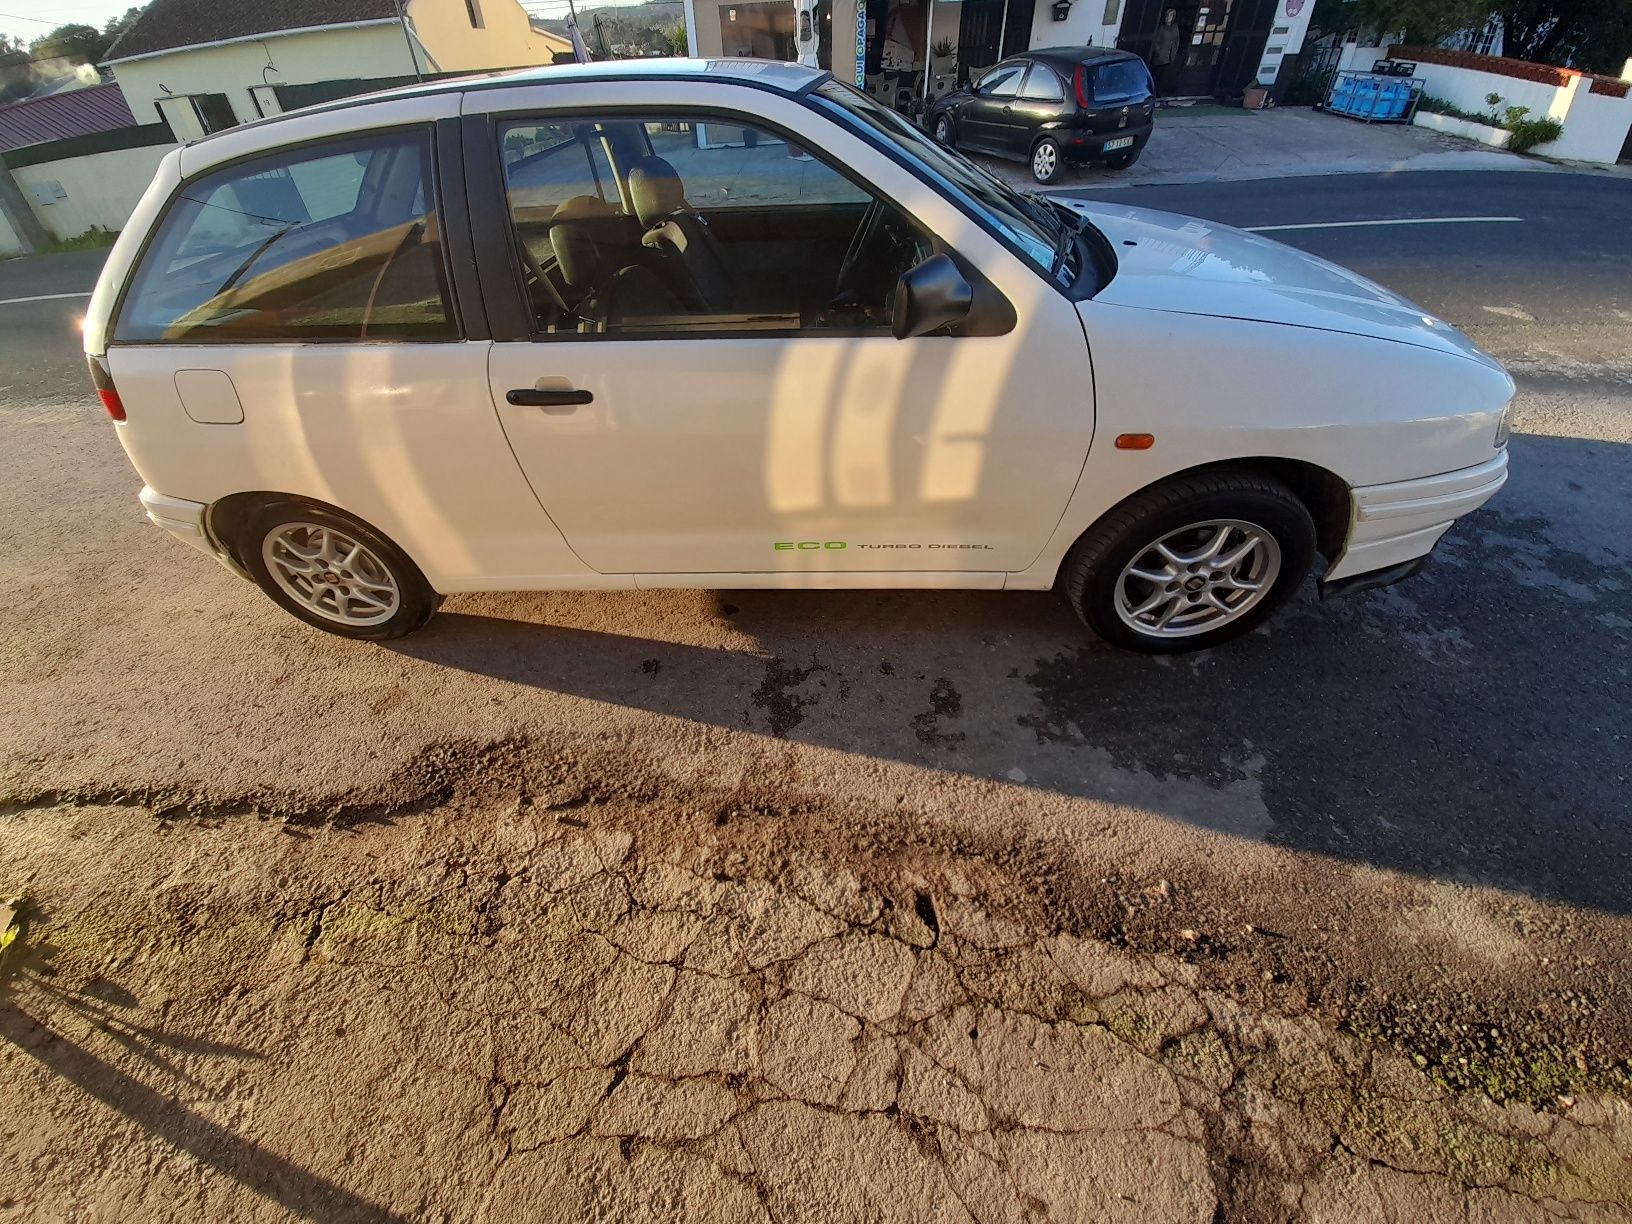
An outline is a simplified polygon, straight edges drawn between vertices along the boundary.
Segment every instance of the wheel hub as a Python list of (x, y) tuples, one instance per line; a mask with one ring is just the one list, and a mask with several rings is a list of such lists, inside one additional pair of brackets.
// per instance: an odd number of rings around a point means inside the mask
[(269, 533), (263, 541), (262, 558), (272, 579), (283, 592), (311, 612), (327, 620), (352, 627), (376, 625), (390, 619), (400, 606), (401, 598), (396, 579), (384, 562), (366, 545), (334, 527), (311, 523), (288, 523)]
[(1242, 617), (1267, 596), (1280, 572), (1280, 547), (1269, 530), (1242, 520), (1222, 519), (1196, 523), (1162, 535), (1137, 553), (1118, 578), (1114, 602), (1120, 619), (1140, 634), (1162, 638), (1189, 636), (1215, 630)]

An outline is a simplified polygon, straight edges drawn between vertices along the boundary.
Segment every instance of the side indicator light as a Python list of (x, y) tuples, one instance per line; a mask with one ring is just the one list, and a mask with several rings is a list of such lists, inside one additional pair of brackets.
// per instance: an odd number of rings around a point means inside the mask
[(1114, 444), (1116, 449), (1125, 450), (1149, 450), (1154, 444), (1154, 435), (1146, 433), (1126, 433), (1117, 436)]

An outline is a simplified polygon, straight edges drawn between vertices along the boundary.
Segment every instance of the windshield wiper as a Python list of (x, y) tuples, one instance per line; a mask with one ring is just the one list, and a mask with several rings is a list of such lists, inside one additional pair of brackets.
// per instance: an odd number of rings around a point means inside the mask
[(235, 286), (266, 251), (296, 227), (296, 223), (291, 222), (283, 225), (258, 244), (244, 261), (236, 267), (215, 291), (216, 296), (226, 292)]
[(1074, 249), (1077, 240), (1087, 225), (1087, 219), (1066, 209), (1062, 205), (1054, 214), (1058, 228), (1050, 270), (1050, 277), (1057, 277), (1064, 266), (1067, 255)]

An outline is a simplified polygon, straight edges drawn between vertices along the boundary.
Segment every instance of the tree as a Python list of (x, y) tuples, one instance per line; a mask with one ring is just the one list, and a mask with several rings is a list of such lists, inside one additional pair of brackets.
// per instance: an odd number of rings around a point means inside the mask
[(1491, 12), (1491, 0), (1319, 0), (1310, 25), (1324, 31), (1368, 30), (1380, 36), (1402, 35), (1405, 43), (1434, 45), (1461, 30), (1482, 26)]
[(103, 33), (113, 39), (121, 35), (133, 25), (140, 16), (144, 10), (144, 6), (131, 6), (122, 15), (109, 19), (104, 28)]
[(673, 25), (667, 32), (666, 38), (671, 55), (685, 57), (689, 52), (689, 46), (685, 24), (681, 21)]
[(75, 63), (94, 63), (100, 59), (113, 39), (91, 26), (82, 24), (69, 24), (57, 28), (31, 42), (30, 47), (31, 54), (38, 59), (66, 58)]
[(1628, 54), (1632, 52), (1632, 21), (1626, 0), (1496, 0), (1495, 11), (1503, 20), (1505, 56), (1618, 73)]

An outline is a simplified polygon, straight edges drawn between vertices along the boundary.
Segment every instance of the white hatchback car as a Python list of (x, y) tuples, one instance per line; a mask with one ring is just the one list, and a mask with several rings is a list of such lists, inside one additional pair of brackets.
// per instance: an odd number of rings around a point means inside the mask
[(1417, 572), (1446, 528), (1502, 486), (1511, 379), (1450, 326), (1351, 272), (1255, 236), (1182, 216), (1019, 194), (829, 74), (775, 62), (673, 60), (549, 68), (376, 94), (234, 129), (170, 153), (110, 255), (85, 323), (91, 370), (158, 523), (256, 581), (273, 600), (313, 626), (360, 639), (391, 639), (423, 625), (450, 591), (683, 587), (1063, 589), (1088, 627), (1116, 645), (1157, 652), (1204, 648), (1251, 629), (1323, 562), (1322, 592), (1376, 586)]

